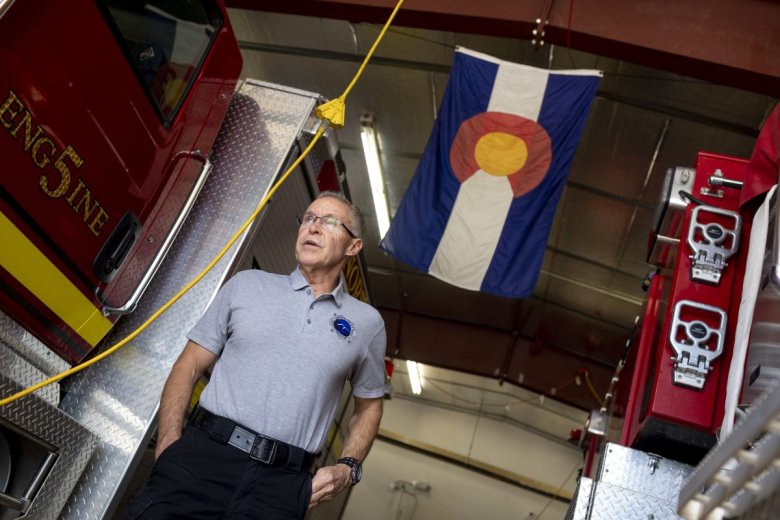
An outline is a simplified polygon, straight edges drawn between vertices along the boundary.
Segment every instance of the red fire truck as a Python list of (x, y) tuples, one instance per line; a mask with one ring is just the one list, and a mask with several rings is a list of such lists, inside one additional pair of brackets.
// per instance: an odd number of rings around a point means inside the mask
[(108, 0), (95, 2), (13, 2), (3, 11), (0, 53), (0, 153), (4, 159), (0, 206), (3, 243), (0, 302), (6, 312), (71, 363), (81, 361), (111, 328), (118, 315), (133, 310), (182, 221), (178, 220), (207, 174), (207, 157), (228, 107), (241, 67), (241, 58), (224, 9), (214, 1), (184, 3), (154, 2), (144, 3)]
[[(0, 399), (69, 369), (131, 334), (212, 261), (270, 191), (271, 186), (323, 128), (314, 111), (324, 100), (317, 94), (252, 80), (238, 80), (243, 62), (222, 0), (169, 1), (87, 0), (31, 2), (0, 0), (0, 237)], [(78, 373), (0, 407), (0, 518), (108, 518), (114, 513), (154, 431), (159, 395), (168, 372), (185, 342), (185, 336), (224, 280), (238, 270), (256, 267), (281, 273), (294, 269), (295, 214), (323, 189), (348, 191), (335, 133), (329, 128), (274, 196), (273, 200), (206, 276), (190, 291), (123, 349)], [(349, 291), (367, 301), (363, 261), (354, 261), (344, 268)]]
[(775, 166), (756, 168), (756, 161), (700, 152), (695, 166), (669, 169), (649, 242), (648, 263), (657, 268), (649, 277), (646, 304), (601, 409), (591, 413), (584, 442), (586, 464), (567, 520), (612, 518), (629, 519), (685, 519), (775, 518), (780, 499), (780, 380), (777, 376), (780, 341), (777, 331), (780, 290), (777, 214), (772, 185), (777, 183), (779, 156), (775, 155)]

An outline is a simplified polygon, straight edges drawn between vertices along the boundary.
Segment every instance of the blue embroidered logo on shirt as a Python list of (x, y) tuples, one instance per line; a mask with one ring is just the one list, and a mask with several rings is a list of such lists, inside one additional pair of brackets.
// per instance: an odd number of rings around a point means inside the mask
[(354, 333), (354, 327), (351, 321), (340, 315), (334, 315), (334, 316), (330, 323), (332, 328), (338, 335), (342, 339), (347, 339), (351, 337)]

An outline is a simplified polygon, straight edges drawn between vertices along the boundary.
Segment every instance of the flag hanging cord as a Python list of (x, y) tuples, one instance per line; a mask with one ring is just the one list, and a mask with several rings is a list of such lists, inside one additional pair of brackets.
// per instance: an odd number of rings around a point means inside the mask
[(343, 128), (345, 119), (345, 100), (359, 79), (404, 1), (398, 0), (394, 9), (363, 61), (360, 67), (343, 93), (337, 98), (318, 106), (315, 110), (317, 115), (322, 121), (312, 140), (299, 156), (273, 186), (248, 218), (238, 229), (206, 267), (144, 322), (126, 337), (93, 358), (0, 400), (0, 406), (4, 406), (64, 378), (79, 372), (111, 355), (134, 339), (175, 303), (205, 276), (227, 252), (252, 223), (266, 205), (268, 201), (314, 147), (329, 126), (336, 128)]

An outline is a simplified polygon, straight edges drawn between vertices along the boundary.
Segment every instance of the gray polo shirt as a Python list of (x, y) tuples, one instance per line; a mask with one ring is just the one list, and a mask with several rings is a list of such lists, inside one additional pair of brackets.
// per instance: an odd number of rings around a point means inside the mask
[(345, 381), (350, 380), (354, 397), (375, 398), (383, 396), (385, 380), (384, 358), (386, 342), (384, 322), (376, 309), (348, 295), (343, 289), (343, 277), (333, 292), (314, 298), (312, 290), (298, 268), (290, 276), (272, 274), (257, 270), (239, 272), (224, 285), (188, 337), (219, 357), (201, 397), (201, 404), (211, 412), (231, 419), (262, 434), (314, 452), (319, 451), (330, 427)]

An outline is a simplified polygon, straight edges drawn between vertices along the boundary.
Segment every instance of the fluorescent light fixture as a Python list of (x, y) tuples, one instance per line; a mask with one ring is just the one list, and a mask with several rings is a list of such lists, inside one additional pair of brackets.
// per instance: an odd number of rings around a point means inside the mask
[(380, 238), (384, 237), (385, 234), (389, 228), (390, 220), (381, 163), (379, 153), (378, 139), (374, 115), (370, 113), (364, 113), (360, 120), (361, 126), (361, 137), (364, 153), (378, 225)]
[(414, 395), (420, 395), (422, 389), (421, 372), (420, 366), (415, 362), (407, 359), (407, 369), (412, 390)]

